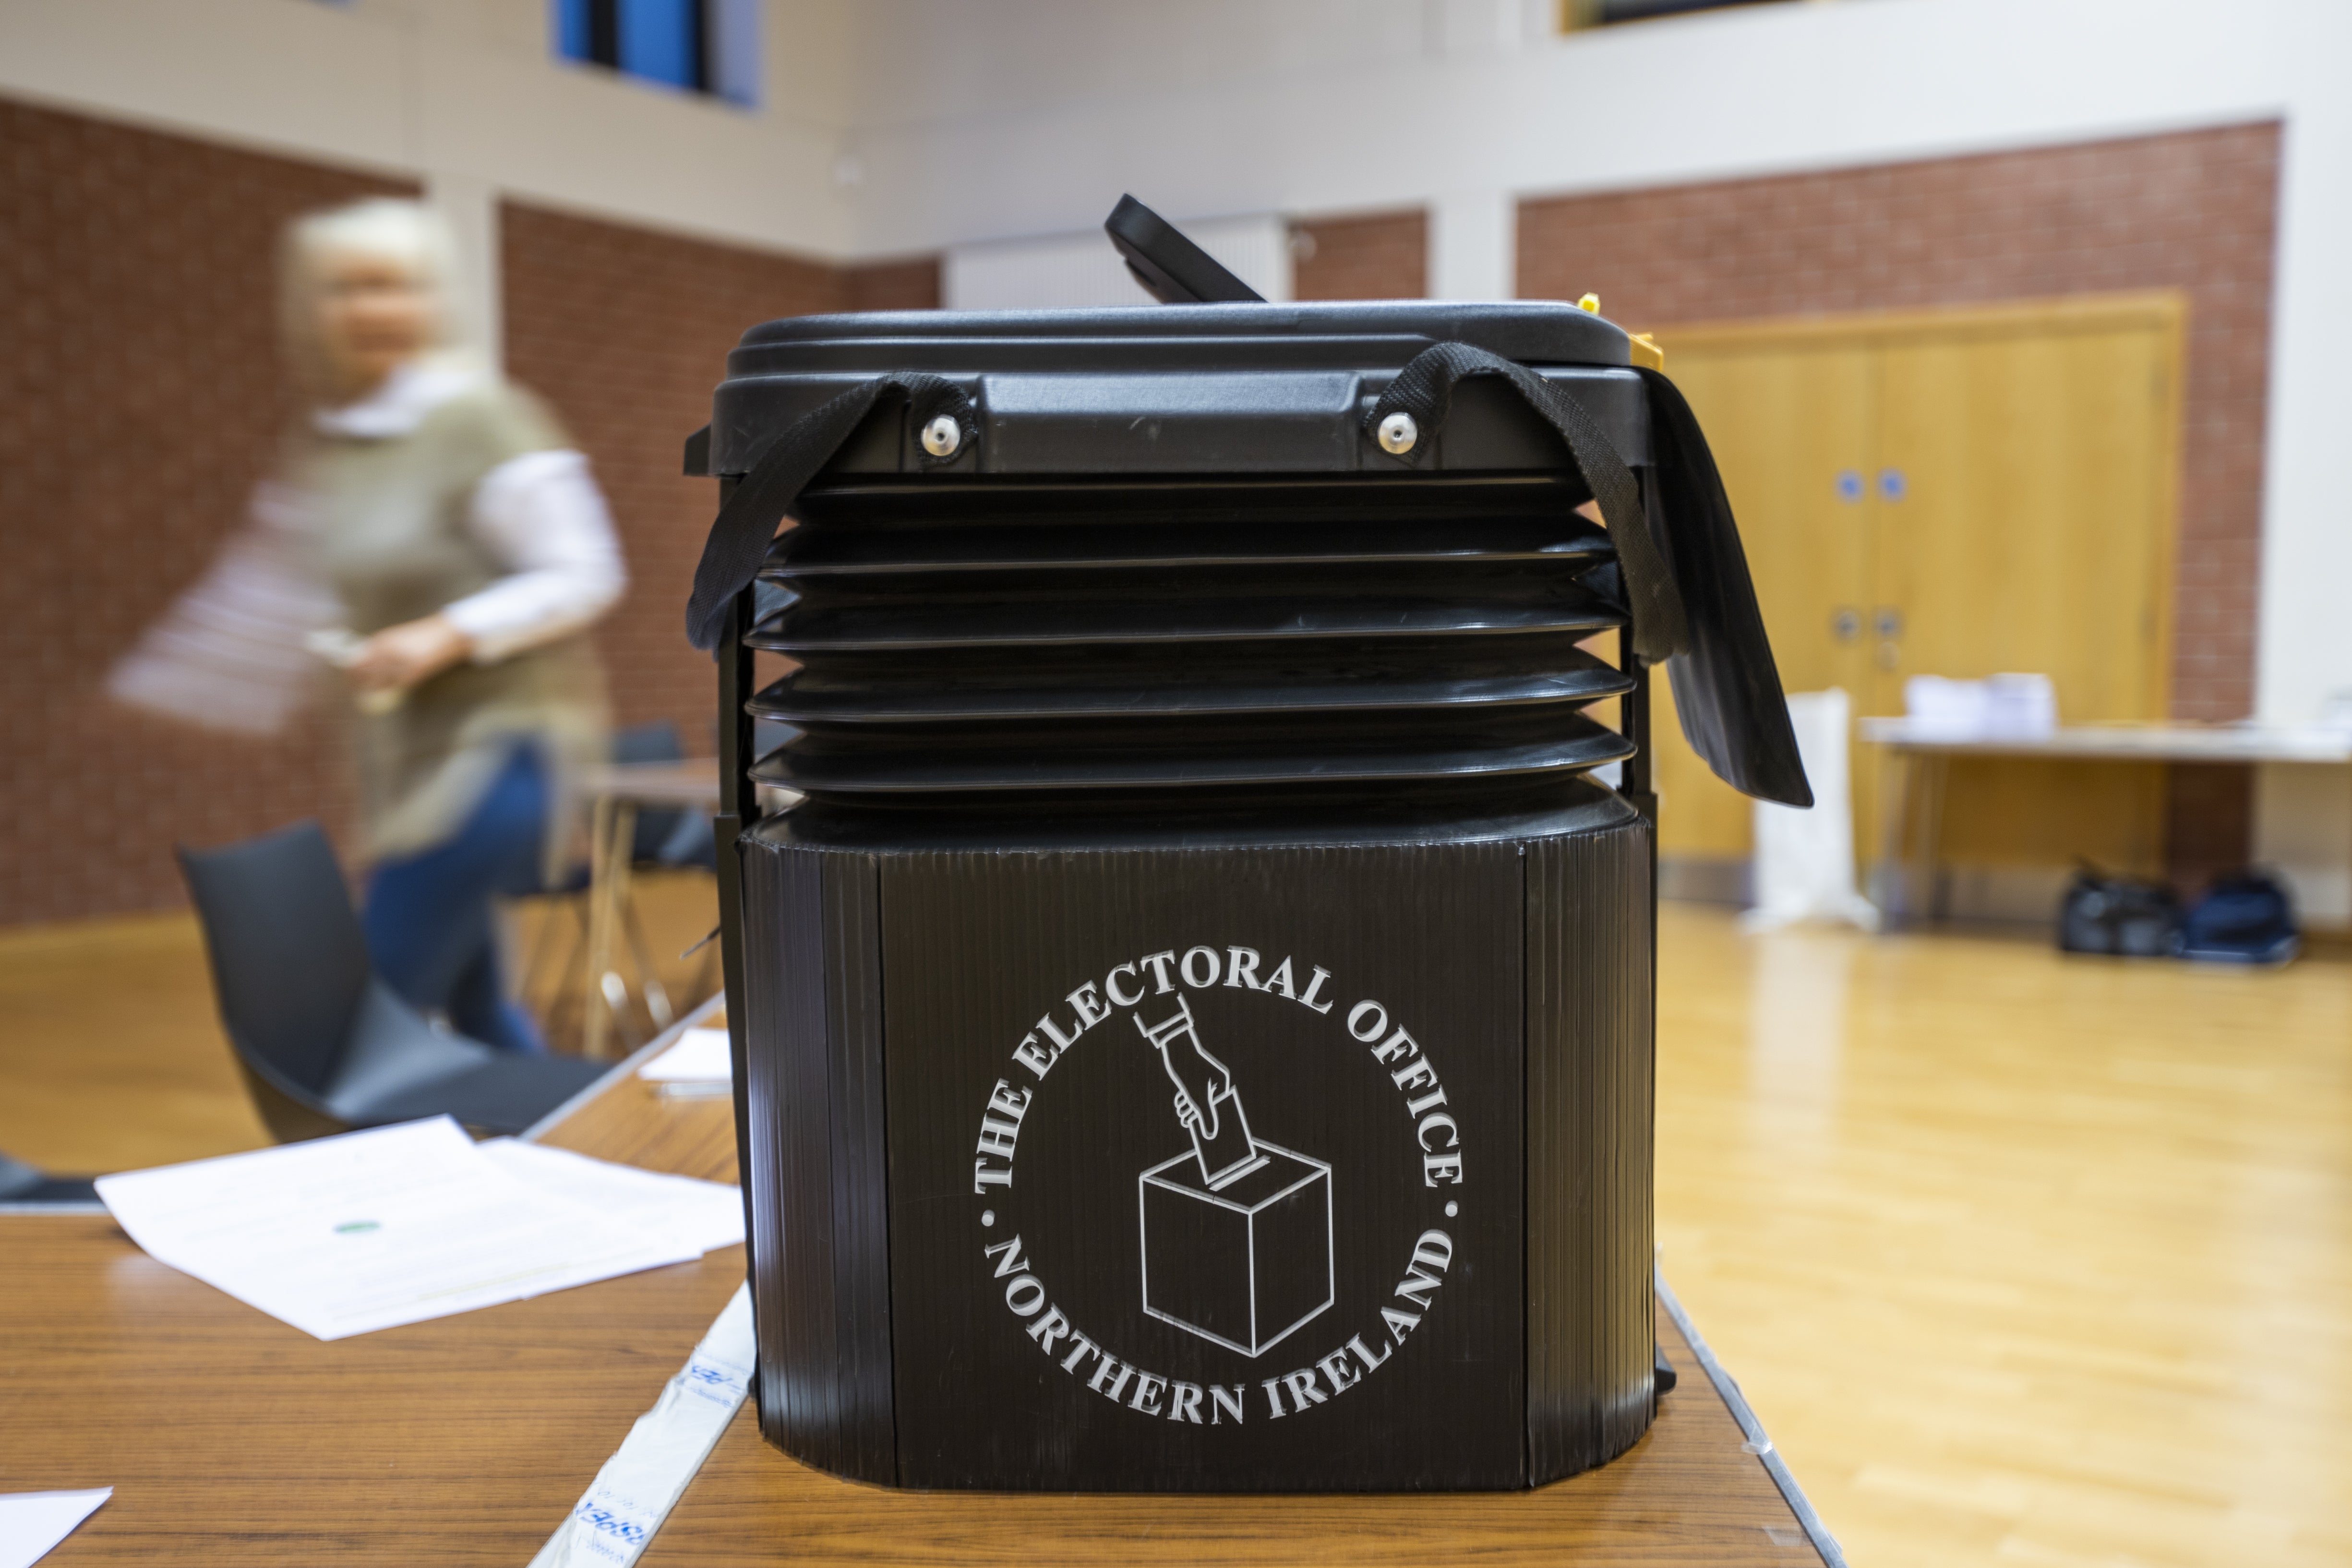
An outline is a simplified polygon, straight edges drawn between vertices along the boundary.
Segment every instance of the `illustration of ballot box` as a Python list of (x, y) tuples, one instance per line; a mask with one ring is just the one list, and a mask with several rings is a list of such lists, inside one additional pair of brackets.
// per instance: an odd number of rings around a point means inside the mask
[(1190, 1151), (1149, 1168), (1139, 1177), (1144, 1312), (1255, 1359), (1326, 1311), (1333, 1302), (1331, 1168), (1321, 1162), (1260, 1141), (1262, 1163), (1213, 1188), (1203, 1177), (1198, 1158)]
[(1497, 1489), (1534, 1486), (1609, 1461), (1646, 1431), (1655, 1408), (1652, 1209), (1654, 843), (1646, 680), (1666, 660), (1692, 747), (1736, 788), (1796, 805), (1810, 800), (1729, 511), (1698, 428), (1649, 349), (1589, 309), (1549, 302), (1266, 304), (1131, 202), (1109, 226), (1161, 306), (1072, 311), (809, 316), (754, 327), (735, 350), (688, 467), (722, 481), (689, 623), (720, 658), (721, 922), (764, 1436), (806, 1463), (886, 1486), (1103, 1491)]

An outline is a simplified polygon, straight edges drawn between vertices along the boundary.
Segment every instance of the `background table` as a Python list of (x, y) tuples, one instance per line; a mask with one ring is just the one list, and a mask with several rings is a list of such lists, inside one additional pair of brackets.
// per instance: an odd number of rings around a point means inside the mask
[[(144, 1256), (104, 1216), (0, 1216), (0, 1490), (115, 1487), (115, 1494), (50, 1559), (64, 1568), (97, 1563), (500, 1565), (526, 1563), (678, 1367), (743, 1276), (741, 1249), (541, 1298), (332, 1343), (320, 1343)], [(647, 1564), (891, 1563), (1386, 1563), (1836, 1564), (1839, 1560), (1727, 1379), (1712, 1381), (1703, 1353), (1662, 1296), (1656, 1332), (1681, 1380), (1648, 1437), (1612, 1466), (1532, 1492), (1407, 1495), (1184, 1497), (906, 1492), (850, 1483), (796, 1463), (764, 1445), (747, 1404), (642, 1560)], [(628, 1071), (665, 1036), (538, 1131), (545, 1143), (660, 1170), (730, 1181), (735, 1174), (730, 1102), (663, 1099)]]
[(2118, 724), (2064, 727), (2041, 737), (1956, 737), (1949, 729), (1906, 718), (1865, 717), (1858, 721), (1861, 739), (1883, 747), (1889, 777), (1883, 796), (1881, 851), (1874, 898), (1891, 926), (1908, 915), (1906, 845), (1913, 819), (1917, 818), (1918, 874), (1931, 915), (1935, 906), (1943, 800), (1950, 760), (1955, 757), (1998, 756), (2081, 760), (2204, 763), (2352, 765), (2352, 731), (2318, 727), (2268, 727), (2247, 725)]

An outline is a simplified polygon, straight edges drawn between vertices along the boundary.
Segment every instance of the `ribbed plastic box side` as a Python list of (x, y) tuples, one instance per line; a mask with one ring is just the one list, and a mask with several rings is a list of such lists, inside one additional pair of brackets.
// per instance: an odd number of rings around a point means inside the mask
[(1535, 841), (1528, 846), (1527, 896), (1527, 1029), (1528, 1418), (1530, 1479), (1538, 1484), (1602, 1464), (1633, 1446), (1653, 1417), (1653, 1300), (1654, 1094), (1653, 830), (1645, 819), (1603, 831)]
[(782, 846), (749, 838), (740, 841), (745, 906), (747, 1077), (738, 1092), (748, 1095), (750, 1249), (760, 1357), (757, 1387), (761, 1432), (782, 1450), (825, 1469), (885, 1485), (897, 1479), (889, 1345), (890, 1298), (877, 866), (874, 856)]

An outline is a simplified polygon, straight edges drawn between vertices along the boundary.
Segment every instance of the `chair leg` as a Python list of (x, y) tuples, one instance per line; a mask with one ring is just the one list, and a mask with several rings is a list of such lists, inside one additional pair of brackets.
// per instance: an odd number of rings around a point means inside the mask
[(641, 988), (647, 1013), (656, 1031), (668, 1026), (674, 1020), (675, 1010), (654, 963), (632, 887), (623, 906), (624, 928), (640, 977)]
[[(583, 1051), (593, 1060), (606, 1056), (605, 1029), (625, 1000), (625, 983), (620, 981), (614, 965), (616, 930), (627, 895), (636, 803), (607, 795), (596, 801), (592, 823), (588, 1014), (583, 1033)], [(617, 1001), (612, 993), (618, 986), (623, 995)], [(596, 1002), (601, 996), (606, 1007), (598, 1011)]]
[(650, 1036), (640, 1036), (625, 981), (616, 969), (607, 969), (597, 988), (604, 1009), (603, 1016), (606, 1035), (619, 1037), (622, 1048), (611, 1054), (625, 1055), (644, 1043)]
[[(576, 1052), (582, 1019), (579, 977), (583, 966), (587, 927), (584, 894), (548, 894), (549, 906), (538, 946), (545, 952), (552, 952), (562, 943), (565, 956), (547, 977), (547, 989), (543, 1003), (537, 997), (541, 956), (533, 956), (533, 984), (525, 991), (551, 1046), (559, 1040), (571, 1041)], [(568, 940), (559, 930), (568, 912), (572, 926)]]

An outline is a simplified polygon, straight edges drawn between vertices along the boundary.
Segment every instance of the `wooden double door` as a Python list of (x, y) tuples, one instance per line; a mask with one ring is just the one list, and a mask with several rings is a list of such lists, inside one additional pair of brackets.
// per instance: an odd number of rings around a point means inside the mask
[[(1733, 504), (1784, 686), (1790, 693), (1843, 687), (1857, 716), (1902, 714), (1906, 678), (2036, 672), (2053, 678), (2062, 723), (2160, 719), (2168, 712), (2182, 303), (2177, 295), (2137, 295), (1905, 315), (1738, 324), (1658, 333), (1668, 368), (1706, 429)], [(2117, 866), (2149, 867), (2161, 859), (2163, 779), (2157, 768), (1986, 759), (1955, 768), (1945, 810), (1944, 849), (1956, 861), (2056, 863), (2084, 854)], [(1750, 852), (1752, 810), (1690, 751), (1667, 711), (1657, 722), (1662, 851), (1670, 855), (1731, 858)], [(1858, 852), (1875, 857), (1881, 777), (1874, 747), (1852, 748)]]

